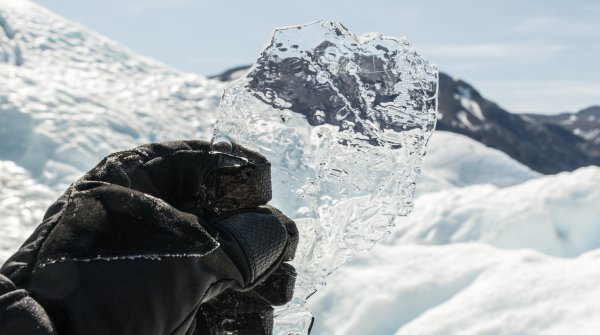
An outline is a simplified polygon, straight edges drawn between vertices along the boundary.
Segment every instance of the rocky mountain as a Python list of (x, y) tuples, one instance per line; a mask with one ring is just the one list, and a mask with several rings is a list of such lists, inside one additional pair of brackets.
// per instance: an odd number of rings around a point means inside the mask
[[(437, 129), (454, 132), (468, 136), (488, 146), (502, 151), (532, 169), (545, 174), (552, 174), (591, 165), (600, 165), (600, 107), (592, 107), (575, 114), (546, 115), (512, 114), (493, 102), (485, 98), (471, 85), (461, 80), (455, 79), (444, 73), (440, 73), (439, 111)], [(231, 81), (243, 75), (250, 66), (239, 66), (209, 78), (225, 81)]]
[(457, 80), (444, 73), (440, 73), (439, 112), (437, 129), (455, 132), (468, 136), (490, 147), (501, 150), (522, 163), (537, 171), (548, 174), (573, 170), (583, 166), (600, 165), (600, 146), (590, 137), (585, 137), (580, 129), (586, 129), (587, 133), (592, 133), (592, 128), (597, 127), (598, 123), (592, 124), (585, 118), (580, 118), (581, 125), (572, 129), (557, 121), (553, 122), (544, 119), (544, 116), (535, 116), (510, 113), (495, 103), (485, 98), (471, 85), (461, 80)]
[(592, 106), (575, 113), (563, 113), (556, 115), (527, 114), (528, 116), (544, 123), (549, 123), (558, 125), (568, 129), (577, 135), (598, 146), (600, 146), (600, 106)]

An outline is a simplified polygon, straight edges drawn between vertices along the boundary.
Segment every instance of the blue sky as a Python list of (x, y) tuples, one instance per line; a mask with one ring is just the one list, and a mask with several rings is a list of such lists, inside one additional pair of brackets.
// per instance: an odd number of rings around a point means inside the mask
[(305, 23), (320, 19), (340, 21), (356, 34), (375, 31), (388, 35), (406, 36), (419, 52), (438, 65), (441, 70), (471, 83), (485, 96), (514, 112), (552, 113), (577, 110), (600, 102), (600, 1), (533, 1), (519, 0), (490, 1), (458, 0), (453, 1), (435, 0), (430, 1), (354, 0), (251, 1), (231, 0), (210, 1), (190, 0), (36, 0), (42, 5), (65, 17), (83, 24), (143, 54), (185, 71), (210, 75), (234, 66), (253, 62), (275, 27)]

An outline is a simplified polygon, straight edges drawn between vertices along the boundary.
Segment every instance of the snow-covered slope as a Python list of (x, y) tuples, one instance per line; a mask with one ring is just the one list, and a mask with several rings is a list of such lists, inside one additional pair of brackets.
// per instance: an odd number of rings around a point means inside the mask
[(436, 131), (430, 140), (430, 144), (428, 148), (426, 158), (423, 163), (423, 174), (419, 180), (416, 193), (421, 194), (448, 188), (456, 188), (480, 184), (488, 184), (500, 187), (512, 186), (540, 176), (540, 174), (517, 162), (501, 151), (495, 150), (467, 137), (450, 132)]
[(598, 251), (572, 259), (553, 258), (530, 250), (507, 251), (480, 244), (458, 244), (435, 246), (402, 245), (396, 246), (378, 246), (367, 255), (359, 257), (333, 275), (325, 289), (315, 295), (309, 303), (316, 316), (314, 334), (340, 335), (391, 334), (403, 335), (506, 334), (522, 335), (527, 334), (560, 335), (569, 334), (597, 334), (600, 327), (600, 286), (596, 284), (600, 274), (600, 255)]
[[(600, 167), (587, 167), (568, 173), (542, 177), (509, 187), (503, 188), (488, 184), (478, 185), (429, 193), (418, 198), (413, 212), (409, 217), (398, 220), (398, 227), (386, 243), (391, 244), (419, 243), (436, 244), (477, 241), (508, 249), (532, 248), (550, 255), (572, 257), (600, 246)], [(469, 167), (476, 170), (478, 165), (474, 164)]]
[(600, 288), (595, 283), (600, 271), (600, 167), (583, 168), (573, 172), (541, 177), (507, 156), (459, 135), (439, 131), (434, 136), (423, 168), (425, 185), (410, 216), (397, 220), (396, 230), (371, 251), (353, 260), (329, 278), (328, 285), (315, 294), (308, 303), (316, 316), (314, 330), (316, 334), (438, 334), (597, 334), (600, 311), (595, 299), (600, 298)]
[(46, 208), (69, 184), (111, 152), (148, 142), (187, 138), (209, 138), (215, 113), (224, 84), (195, 75), (185, 74), (152, 60), (136, 54), (122, 46), (25, 0), (0, 0), (0, 263), (23, 242), (24, 238), (40, 220)]
[(583, 168), (573, 172), (541, 177), (506, 156), (459, 135), (438, 131), (434, 136), (425, 162), (423, 179), (427, 185), (415, 201), (415, 207), (410, 216), (397, 220), (396, 230), (371, 251), (353, 260), (329, 278), (328, 285), (315, 294), (308, 303), (316, 316), (314, 329), (316, 334), (543, 334), (596, 334), (600, 323), (597, 317), (600, 313), (596, 300), (600, 297), (600, 288), (595, 283), (600, 271), (600, 167)]
[[(314, 295), (311, 302), (316, 315), (315, 334), (322, 334), (596, 334), (598, 323), (600, 290), (596, 284), (600, 269), (600, 205), (600, 168), (584, 168), (571, 173), (543, 177), (504, 154), (460, 135), (438, 131), (433, 137), (424, 165), (414, 212), (410, 217), (398, 220), (397, 230), (371, 252), (352, 261), (329, 279), (329, 285)], [(142, 56), (24, 0), (0, 0), (0, 263), (13, 252), (39, 221), (45, 209), (69, 183), (108, 153), (146, 142), (182, 138), (208, 138), (224, 83), (199, 76), (185, 74)]]
[(187, 75), (150, 59), (140, 56), (110, 40), (57, 16), (34, 4), (21, 0), (0, 0), (0, 140), (0, 158), (13, 160), (50, 184), (67, 184), (74, 176), (91, 167), (106, 154), (141, 143), (171, 139), (207, 137), (206, 131), (214, 121), (214, 112), (223, 84), (194, 75)]
[(32, 179), (28, 171), (10, 161), (0, 161), (0, 263), (2, 263), (28, 236), (40, 220), (49, 204), (56, 198), (56, 192)]

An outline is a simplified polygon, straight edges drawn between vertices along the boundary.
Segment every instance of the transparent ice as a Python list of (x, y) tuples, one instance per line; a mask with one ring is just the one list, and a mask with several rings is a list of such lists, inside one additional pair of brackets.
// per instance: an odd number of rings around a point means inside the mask
[(296, 221), (300, 232), (300, 244), (293, 264), (298, 272), (294, 298), (289, 304), (276, 310), (275, 334), (306, 334), (310, 323), (310, 314), (303, 304), (325, 282), (325, 278), (354, 254), (370, 248), (390, 230), (397, 216), (407, 215), (412, 210), (415, 185), (428, 140), (434, 129), (436, 118), (438, 80), (436, 67), (418, 55), (406, 40), (373, 33), (357, 37), (339, 23), (321, 21), (305, 25), (276, 29), (272, 38), (246, 76), (233, 83), (225, 92), (221, 101), (213, 142), (220, 142), (219, 148), (233, 148), (223, 143), (234, 142), (264, 154), (272, 164), (273, 199), (271, 203)]

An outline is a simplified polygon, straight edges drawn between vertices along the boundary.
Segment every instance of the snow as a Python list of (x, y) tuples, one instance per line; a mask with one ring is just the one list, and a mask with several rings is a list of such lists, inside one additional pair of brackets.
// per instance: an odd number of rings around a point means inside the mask
[(21, 167), (10, 161), (0, 161), (0, 264), (20, 246), (33, 230), (40, 220), (47, 207), (55, 200), (56, 194), (46, 186), (31, 178), (30, 173)]
[[(596, 187), (600, 182), (600, 167), (590, 167), (552, 176), (540, 176), (502, 154), (456, 134), (437, 132), (432, 139), (431, 148), (425, 161), (423, 178), (438, 181), (422, 190), (411, 215), (398, 221), (395, 231), (371, 251), (353, 260), (329, 278), (328, 284), (309, 300), (309, 306), (316, 316), (315, 329), (316, 334), (369, 334), (375, 329), (377, 334), (566, 334), (595, 334), (600, 323), (593, 315), (600, 315), (600, 308), (596, 303), (600, 290), (594, 282), (599, 273), (600, 251), (600, 190)], [(472, 168), (472, 180), (456, 178), (464, 168)]]
[(464, 108), (481, 121), (484, 121), (484, 116), (482, 112), (481, 108), (477, 102), (469, 98), (463, 97), (461, 97), (460, 102), (463, 107)]
[[(0, 63), (0, 122), (0, 138), (10, 141), (0, 144), (0, 159), (11, 159), (29, 170), (37, 177), (48, 178), (48, 182), (54, 185), (66, 186), (78, 174), (90, 168), (108, 153), (146, 142), (185, 138), (207, 138), (214, 120), (214, 112), (224, 84), (200, 76), (185, 74), (150, 59), (140, 56), (110, 40), (53, 14), (31, 2), (19, 0), (5, 0), (0, 3), (0, 27), (0, 39), (5, 61)], [(15, 53), (20, 54), (20, 62), (13, 61)]]
[(553, 258), (530, 250), (508, 251), (477, 243), (433, 246), (405, 245), (395, 246), (378, 246), (369, 254), (356, 259), (333, 275), (327, 288), (313, 297), (309, 304), (317, 316), (314, 328), (316, 334), (417, 334), (421, 335), (476, 334), (596, 334), (600, 323), (600, 307), (597, 303), (600, 293), (596, 280), (600, 274), (600, 258), (596, 255), (584, 255), (574, 259)]
[(531, 248), (549, 255), (565, 257), (573, 257), (590, 250), (600, 247), (600, 196), (600, 167), (586, 167), (573, 172), (537, 178), (514, 186), (502, 188), (487, 184), (439, 191), (425, 194), (418, 198), (413, 212), (409, 217), (400, 219), (396, 230), (385, 243), (389, 244), (421, 243), (426, 244), (442, 244), (477, 241), (507, 249)]
[(477, 127), (470, 122), (467, 115), (465, 111), (462, 110), (457, 113), (457, 119), (464, 125), (471, 130), (477, 131)]
[(538, 173), (514, 160), (503, 152), (487, 147), (481, 143), (464, 136), (449, 132), (435, 131), (431, 139), (427, 154), (423, 162), (423, 172), (417, 184), (417, 193), (421, 194), (449, 188), (457, 188), (480, 184), (489, 184), (501, 187), (513, 186), (537, 177), (542, 176)]
[[(483, 113), (480, 106), (473, 98), (473, 93), (471, 89), (467, 87), (461, 86), (457, 87), (459, 93), (454, 95), (454, 98), (459, 101), (462, 107), (471, 114), (475, 117), (481, 121), (485, 120)], [(466, 124), (471, 128), (470, 122)], [(466, 115), (463, 117), (466, 118)], [(465, 121), (461, 119), (461, 121)]]
[[(195, 75), (185, 74), (150, 59), (138, 55), (120, 45), (27, 1), (17, 0), (0, 0), (0, 262), (17, 249), (36, 223), (40, 221), (46, 208), (61, 194), (68, 185), (110, 153), (148, 142), (187, 138), (208, 138), (215, 118), (215, 112), (224, 84)], [(15, 54), (19, 55), (19, 61), (15, 61)]]
[[(541, 176), (502, 153), (458, 134), (436, 132), (432, 138), (418, 186), (414, 212), (406, 219), (398, 220), (396, 230), (374, 249), (351, 261), (328, 279), (328, 284), (308, 300), (316, 317), (314, 334), (596, 334), (600, 326), (600, 287), (597, 283), (600, 273), (600, 167), (590, 167), (556, 175)], [(183, 138), (209, 138), (223, 84), (201, 76), (185, 74), (137, 54), (111, 41), (29, 2), (20, 0), (0, 0), (0, 263), (17, 249), (41, 218), (45, 210), (67, 185), (109, 153), (146, 142)]]

